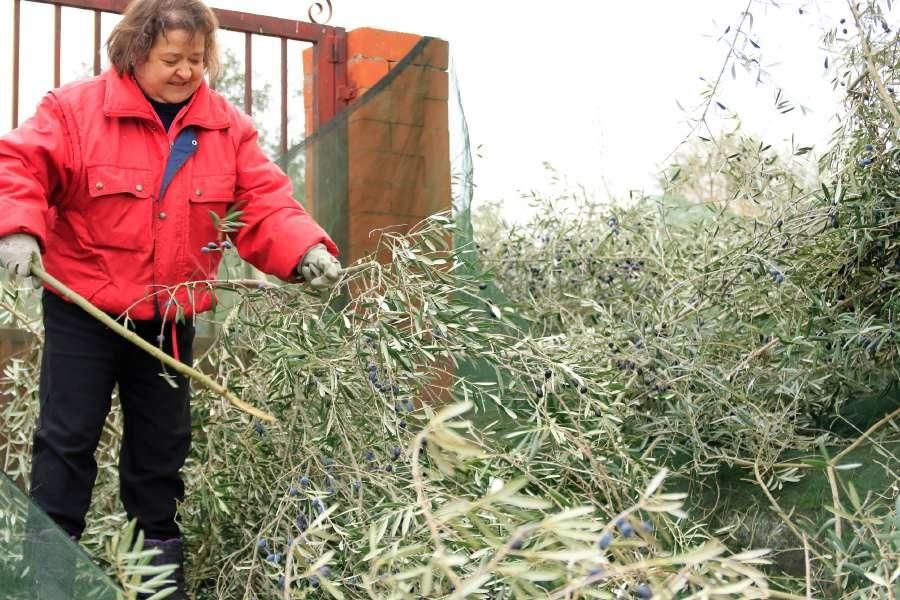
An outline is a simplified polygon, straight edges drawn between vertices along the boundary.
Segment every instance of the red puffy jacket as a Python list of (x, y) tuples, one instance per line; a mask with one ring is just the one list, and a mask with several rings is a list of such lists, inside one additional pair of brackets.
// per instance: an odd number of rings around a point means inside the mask
[(296, 280), (295, 268), (307, 250), (321, 241), (334, 256), (338, 251), (332, 240), (292, 197), (292, 181), (261, 152), (253, 122), (203, 82), (167, 132), (134, 80), (111, 69), (98, 76), (48, 92), (32, 118), (0, 138), (0, 236), (26, 232), (40, 241), (45, 269), (105, 312), (141, 319), (176, 315), (173, 302), (182, 307), (185, 317), (211, 308), (214, 295), (203, 285), (181, 285), (215, 278), (222, 254), (218, 251), (201, 250), (210, 243), (224, 240), (209, 212), (223, 216), (230, 207), (241, 209), (244, 226), (230, 235), (241, 257), (266, 272), (285, 280)]

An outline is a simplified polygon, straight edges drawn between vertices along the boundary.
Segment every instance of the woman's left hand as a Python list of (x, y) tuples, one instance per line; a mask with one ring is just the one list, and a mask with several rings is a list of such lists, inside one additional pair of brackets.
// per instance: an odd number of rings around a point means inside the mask
[(310, 286), (317, 290), (326, 290), (332, 288), (340, 281), (343, 270), (337, 259), (328, 252), (324, 244), (319, 243), (308, 250), (298, 266), (297, 271)]

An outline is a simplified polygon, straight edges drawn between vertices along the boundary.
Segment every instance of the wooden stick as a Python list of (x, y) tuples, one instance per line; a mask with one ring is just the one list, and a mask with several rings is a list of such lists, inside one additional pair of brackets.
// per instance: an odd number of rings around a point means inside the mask
[(225, 387), (206, 375), (176, 360), (117, 322), (108, 315), (98, 309), (86, 299), (69, 288), (44, 270), (39, 258), (34, 258), (31, 265), (31, 274), (61, 293), (67, 298), (118, 334), (147, 352), (168, 366), (224, 398), (237, 408), (255, 417), (268, 422), (275, 422), (274, 416), (258, 409), (239, 399)]
[(379, 262), (375, 261), (368, 261), (343, 268), (342, 273), (343, 277), (346, 277), (352, 275), (370, 268), (377, 268), (382, 266)]
[(871, 426), (850, 445), (837, 454), (829, 463), (835, 467), (844, 457), (870, 438), (873, 433), (892, 420), (900, 417), (900, 409), (896, 409)]

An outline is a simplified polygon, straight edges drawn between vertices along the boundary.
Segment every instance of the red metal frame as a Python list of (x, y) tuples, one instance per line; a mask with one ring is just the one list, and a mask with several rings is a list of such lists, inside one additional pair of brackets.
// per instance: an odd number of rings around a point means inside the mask
[[(344, 109), (347, 104), (346, 94), (341, 93), (347, 82), (346, 31), (342, 28), (295, 20), (221, 9), (213, 9), (223, 29), (245, 33), (245, 88), (244, 109), (249, 114), (252, 109), (252, 35), (261, 35), (281, 38), (282, 96), (281, 100), (282, 132), (281, 148), (287, 150), (287, 95), (286, 91), (287, 69), (287, 40), (303, 41), (314, 44), (314, 123), (309, 125), (316, 129)], [(18, 126), (20, 27), (20, 3), (24, 1), (55, 5), (54, 20), (54, 85), (59, 85), (60, 45), (61, 30), (60, 13), (62, 7), (94, 10), (93, 70), (96, 75), (100, 72), (101, 43), (100, 36), (101, 12), (122, 14), (131, 0), (14, 0), (13, 44), (12, 126)]]
[(16, 127), (18, 123), (18, 111), (19, 91), (18, 87), (19, 73), (20, 24), (21, 18), (21, 9), (20, 0), (13, 0), (13, 56), (12, 75), (13, 79), (12, 94), (12, 119), (13, 127)]

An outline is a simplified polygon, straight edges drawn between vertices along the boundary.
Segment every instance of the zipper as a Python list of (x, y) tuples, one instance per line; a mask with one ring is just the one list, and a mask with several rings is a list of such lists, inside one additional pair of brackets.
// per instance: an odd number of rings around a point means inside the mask
[[(154, 315), (155, 319), (162, 320), (162, 311), (160, 303), (160, 295), (156, 293), (157, 289), (156, 270), (156, 254), (157, 238), (156, 231), (158, 220), (157, 216), (161, 208), (161, 202), (162, 182), (161, 180), (160, 187), (154, 197), (155, 206), (152, 215), (153, 230), (151, 231), (152, 239), (152, 255), (153, 265), (151, 279), (154, 302)], [(156, 119), (157, 122), (153, 128), (155, 134), (164, 133), (168, 144), (168, 150), (165, 154), (165, 158), (163, 172), (163, 178), (165, 173), (165, 168), (171, 156), (171, 152), (174, 144), (171, 140), (168, 133), (164, 129), (157, 114)]]

